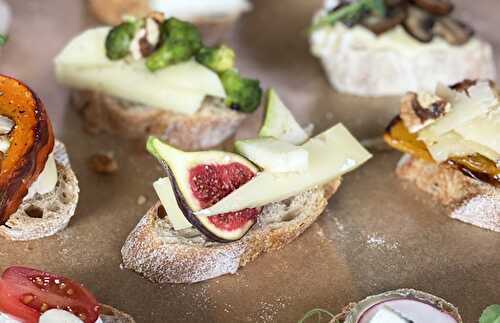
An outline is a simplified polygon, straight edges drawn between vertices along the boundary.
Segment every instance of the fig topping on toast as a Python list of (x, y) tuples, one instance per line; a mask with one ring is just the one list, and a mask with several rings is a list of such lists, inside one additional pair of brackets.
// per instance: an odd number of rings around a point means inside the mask
[(168, 145), (155, 138), (149, 138), (147, 147), (149, 151), (164, 164), (172, 184), (178, 205), (187, 220), (209, 239), (218, 242), (231, 242), (242, 238), (256, 222), (260, 209), (252, 208), (206, 217), (196, 216), (195, 212), (211, 206), (253, 178), (257, 172), (257, 168), (243, 157), (235, 154), (218, 151), (196, 152), (183, 152)]
[(53, 130), (44, 105), (32, 90), (19, 81), (6, 76), (0, 75), (0, 115), (13, 121), (15, 125), (8, 134), (9, 146), (0, 160), (0, 224), (5, 223), (18, 208), (26, 195), (30, 186), (44, 169), (46, 161), (54, 146), (54, 139)]

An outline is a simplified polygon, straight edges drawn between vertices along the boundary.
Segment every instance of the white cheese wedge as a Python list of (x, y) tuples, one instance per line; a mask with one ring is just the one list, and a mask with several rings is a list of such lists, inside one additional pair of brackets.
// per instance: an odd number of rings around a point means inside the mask
[(55, 70), (58, 81), (63, 84), (79, 89), (97, 91), (131, 101), (157, 108), (185, 114), (194, 114), (200, 107), (202, 102), (206, 96), (212, 96), (225, 98), (226, 95), (222, 84), (217, 74), (193, 60), (187, 62), (174, 65), (156, 72), (150, 72), (146, 67), (143, 60), (128, 63), (124, 60), (112, 61), (106, 57), (104, 44), (106, 36), (109, 31), (107, 26), (86, 31), (72, 40), (55, 59)]
[(20, 320), (13, 316), (6, 314), (2, 312), (0, 312), (0, 323), (22, 323), (21, 320)]
[(477, 143), (487, 147), (499, 154), (500, 154), (500, 109), (497, 109), (497, 111), (478, 117), (458, 128), (454, 130), (460, 134), (463, 138)]
[(438, 138), (438, 140), (433, 144), (428, 146), (428, 149), (435, 161), (439, 162), (443, 162), (454, 156), (456, 157), (473, 155), (478, 153), (491, 160), (496, 162), (496, 161), (500, 160), (500, 154), (491, 149), (476, 142), (465, 139), (457, 133), (452, 131)]
[(58, 175), (55, 160), (53, 154), (51, 153), (48, 158), (44, 170), (40, 174), (37, 179), (29, 188), (28, 193), (24, 199), (29, 199), (35, 196), (35, 194), (46, 194), (53, 191), (55, 189), (58, 179)]
[(401, 315), (390, 308), (388, 307), (383, 307), (377, 312), (369, 322), (370, 323), (410, 323), (411, 321), (402, 317)]
[(165, 209), (170, 223), (171, 223), (175, 230), (180, 230), (192, 227), (192, 225), (185, 217), (183, 213), (178, 206), (174, 191), (171, 182), (169, 178), (161, 178), (153, 183), (154, 188), (161, 202)]
[(441, 135), (460, 127), (478, 117), (486, 114), (491, 110), (498, 106), (499, 102), (495, 92), (490, 87), (489, 82), (486, 81), (482, 82), (478, 82), (477, 85), (470, 87), (468, 91), (471, 97), (464, 95), (458, 95), (451, 101), (452, 107), (451, 111), (440, 119), (424, 129), (418, 134), (418, 138), (429, 144), (430, 144), (437, 140)]
[(273, 138), (258, 138), (256, 139), (251, 139), (238, 141), (235, 143), (235, 147), (238, 153), (239, 153), (253, 162), (265, 171), (276, 172), (296, 172), (307, 171), (309, 164), (309, 154), (307, 150), (301, 147)]
[(222, 18), (226, 16), (232, 16), (251, 9), (250, 3), (246, 0), (210, 0), (210, 4), (208, 6), (206, 0), (149, 0), (150, 6), (153, 10), (163, 12), (168, 17), (174, 17), (186, 20), (201, 20), (204, 18)]
[(307, 171), (291, 173), (275, 173), (267, 171), (260, 173), (251, 180), (209, 208), (196, 212), (200, 216), (207, 216), (240, 210), (246, 208), (260, 207), (270, 203), (280, 201), (296, 195), (305, 190), (325, 184), (360, 166), (373, 156), (349, 133), (349, 132), (341, 123), (318, 135), (301, 146), (309, 152), (309, 167)]

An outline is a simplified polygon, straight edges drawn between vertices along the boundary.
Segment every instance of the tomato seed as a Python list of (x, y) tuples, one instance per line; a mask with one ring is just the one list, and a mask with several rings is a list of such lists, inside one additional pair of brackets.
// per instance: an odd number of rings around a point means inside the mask
[(23, 296), (22, 301), (25, 305), (28, 305), (30, 303), (34, 300), (34, 296), (30, 294)]
[(42, 313), (47, 311), (49, 308), (48, 304), (44, 303), (42, 303), (40, 310)]
[(72, 289), (68, 289), (66, 292), (67, 294), (71, 296), (72, 295), (74, 294), (74, 290)]

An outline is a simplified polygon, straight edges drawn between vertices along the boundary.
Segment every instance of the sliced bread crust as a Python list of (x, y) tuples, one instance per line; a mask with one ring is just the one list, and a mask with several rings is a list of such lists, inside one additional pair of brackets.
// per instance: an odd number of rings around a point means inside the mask
[(58, 175), (58, 180), (55, 189), (51, 192), (42, 195), (36, 194), (33, 198), (23, 201), (17, 212), (12, 215), (5, 225), (0, 225), (0, 236), (10, 240), (17, 240), (22, 241), (38, 239), (52, 235), (66, 228), (72, 216), (74, 215), (78, 200), (79, 194), (79, 188), (77, 179), (70, 165), (68, 155), (64, 145), (57, 140), (54, 147), (54, 157), (56, 164)]
[(246, 117), (246, 114), (229, 109), (224, 105), (221, 99), (207, 97), (204, 101), (200, 110), (193, 115), (185, 115), (137, 104), (101, 93), (92, 91), (81, 91), (75, 90), (72, 94), (72, 104), (83, 114), (88, 130), (95, 133), (104, 131), (130, 138), (144, 138), (150, 135), (154, 135), (183, 150), (201, 150), (218, 146), (231, 138)]
[(100, 317), (103, 322), (104, 323), (135, 323), (136, 321), (129, 315), (123, 312), (122, 312), (111, 306), (103, 304), (101, 304), (101, 313)]
[(167, 217), (161, 216), (161, 212), (163, 208), (159, 202), (152, 207), (140, 221), (128, 237), (122, 249), (123, 264), (125, 268), (133, 270), (155, 283), (195, 283), (228, 274), (233, 274), (241, 267), (245, 266), (263, 253), (280, 249), (291, 242), (307, 229), (316, 220), (326, 207), (329, 199), (339, 187), (342, 180), (338, 179), (322, 187), (309, 190), (287, 200), (273, 203), (264, 207), (256, 225), (248, 234), (238, 241), (225, 244), (209, 242), (202, 236), (191, 237), (178, 235), (170, 225)]
[(414, 182), (418, 188), (430, 194), (447, 208), (450, 217), (482, 228), (500, 232), (500, 189), (494, 186), (472, 178), (463, 174), (462, 172), (449, 165), (443, 164), (439, 164), (419, 159), (406, 154), (402, 158), (398, 164), (396, 172), (400, 177)]

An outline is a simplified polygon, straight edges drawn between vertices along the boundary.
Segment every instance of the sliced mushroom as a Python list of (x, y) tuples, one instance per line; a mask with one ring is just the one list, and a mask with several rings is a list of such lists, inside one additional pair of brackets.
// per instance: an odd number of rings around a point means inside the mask
[(438, 20), (435, 24), (433, 29), (435, 34), (443, 38), (452, 45), (462, 45), (468, 42), (474, 34), (474, 30), (466, 24), (456, 19), (449, 17), (443, 17)]
[(14, 121), (7, 117), (3, 116), (0, 115), (0, 135), (4, 135), (10, 133), (15, 124)]
[(422, 42), (427, 43), (432, 41), (434, 36), (433, 29), (435, 24), (435, 20), (433, 16), (422, 10), (415, 7), (408, 7), (408, 15), (404, 22), (403, 21), (403, 26), (408, 33), (416, 39)]
[(395, 27), (403, 22), (407, 17), (407, 10), (405, 6), (399, 6), (392, 8), (388, 9), (386, 17), (382, 17), (377, 15), (371, 15), (362, 19), (361, 24), (373, 32), (378, 35), (383, 33)]
[(413, 3), (419, 7), (432, 14), (442, 16), (447, 15), (453, 11), (454, 7), (451, 1), (452, 0), (412, 0)]
[(406, 6), (408, 4), (408, 0), (385, 0), (385, 4), (387, 8), (392, 8), (400, 6)]

